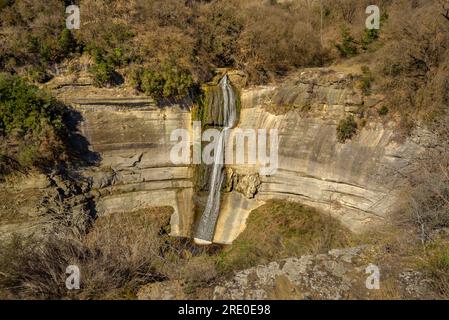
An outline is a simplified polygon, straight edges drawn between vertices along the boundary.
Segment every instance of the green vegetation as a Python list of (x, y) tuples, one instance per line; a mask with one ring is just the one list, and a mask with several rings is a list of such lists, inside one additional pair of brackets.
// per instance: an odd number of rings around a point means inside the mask
[(75, 38), (74, 37), (72, 32), (68, 29), (63, 29), (59, 38), (58, 44), (59, 48), (60, 54), (63, 58), (70, 56), (70, 55), (78, 50), (78, 46)]
[(383, 106), (378, 110), (378, 114), (381, 116), (385, 116), (387, 115), (389, 111), (388, 107), (384, 106)]
[(346, 142), (346, 140), (351, 139), (356, 132), (358, 127), (356, 122), (353, 116), (351, 115), (346, 118), (341, 120), (338, 125), (337, 128), (337, 137), (339, 142), (342, 143)]
[(341, 32), (342, 42), (341, 44), (337, 44), (336, 46), (339, 51), (341, 56), (345, 58), (352, 57), (356, 55), (358, 51), (357, 50), (357, 44), (355, 40), (351, 34), (349, 29), (346, 25), (341, 28)]
[(159, 99), (172, 97), (181, 98), (187, 95), (192, 89), (194, 85), (194, 82), (190, 73), (186, 70), (181, 70), (175, 65), (166, 65), (156, 69), (157, 68), (149, 69), (138, 69), (133, 73), (132, 78), (133, 83), (137, 89), (149, 95)]
[[(264, 83), (302, 67), (321, 66), (362, 53), (373, 63), (371, 72), (379, 81), (380, 90), (388, 91), (388, 107), (392, 113), (399, 106), (406, 105), (409, 110), (400, 114), (404, 117), (424, 117), (432, 120), (439, 116), (448, 100), (447, 79), (445, 75), (448, 37), (447, 22), (441, 14), (443, 9), (437, 3), (420, 0), (412, 3), (405, 1), (383, 1), (381, 8), (381, 30), (370, 30), (363, 28), (366, 17), (365, 9), (369, 2), (356, 0), (323, 0), (323, 28), (321, 38), (321, 15), (318, 7), (249, 0), (244, 2), (236, 0), (192, 1), (158, 0), (125, 2), (104, 0), (83, 2), (83, 31), (67, 31), (64, 26), (64, 4), (59, 0), (50, 0), (45, 3), (3, 0), (0, 4), (2, 15), (0, 31), (3, 35), (0, 53), (0, 69), (26, 76), (37, 82), (47, 82), (51, 77), (51, 68), (64, 60), (87, 54), (94, 58), (95, 64), (91, 69), (96, 86), (119, 84), (114, 78), (119, 72), (123, 78), (134, 80), (137, 89), (157, 98), (188, 94), (193, 83), (198, 87), (203, 83), (210, 81), (216, 68), (227, 67), (240, 69), (248, 73), (250, 83)], [(342, 26), (340, 34), (335, 34), (335, 30)]]
[(428, 246), (426, 250), (422, 264), (422, 268), (432, 280), (432, 285), (439, 294), (444, 297), (449, 297), (449, 242), (440, 240), (433, 243)]
[(363, 94), (367, 96), (371, 94), (372, 84), (374, 81), (374, 77), (370, 69), (366, 66), (362, 66), (361, 71), (362, 69), (362, 77), (360, 81), (360, 87), (362, 91)]
[(6, 7), (12, 4), (14, 0), (0, 0), (0, 10), (1, 10)]
[[(32, 165), (44, 164), (50, 162), (55, 161), (61, 157), (64, 151), (62, 140), (65, 130), (63, 119), (65, 108), (48, 94), (31, 85), (27, 84), (24, 80), (16, 76), (12, 76), (4, 73), (0, 73), (0, 138), (3, 138), (0, 147), (0, 152), (5, 166), (6, 159), (18, 162), (21, 166), (28, 167)], [(1, 175), (7, 172), (0, 172)]]
[(77, 52), (90, 54), (97, 64), (92, 69), (96, 85), (103, 85), (109, 81), (110, 70), (130, 66), (136, 67), (143, 76), (143, 91), (148, 94), (154, 94), (165, 97), (185, 94), (192, 82), (201, 83), (208, 81), (214, 69), (218, 67), (232, 67), (245, 69), (253, 82), (261, 82), (298, 67), (310, 65), (320, 65), (325, 59), (325, 53), (314, 31), (320, 18), (310, 9), (306, 10), (278, 4), (263, 4), (258, 1), (241, 2), (236, 0), (194, 1), (159, 0), (114, 3), (104, 0), (83, 2), (83, 32), (69, 31), (64, 28), (64, 7), (60, 0), (50, 0), (44, 4), (34, 3), (23, 5), (26, 0), (19, 0), (3, 4), (1, 30), (15, 30), (8, 33), (0, 53), (0, 68), (21, 73), (21, 67), (28, 65), (39, 66), (44, 70)]
[(99, 63), (90, 68), (90, 71), (92, 75), (95, 84), (99, 87), (101, 87), (109, 85), (113, 83), (113, 79), (114, 71), (113, 67), (106, 62), (103, 61)]

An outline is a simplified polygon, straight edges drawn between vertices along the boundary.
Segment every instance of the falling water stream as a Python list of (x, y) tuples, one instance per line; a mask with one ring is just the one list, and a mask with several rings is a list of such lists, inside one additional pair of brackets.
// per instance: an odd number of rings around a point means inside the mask
[(211, 244), (213, 240), (216, 225), (220, 210), (221, 190), (224, 178), (225, 149), (227, 133), (235, 124), (237, 118), (236, 115), (236, 102), (234, 90), (230, 83), (227, 75), (225, 75), (219, 83), (223, 98), (223, 129), (220, 134), (214, 152), (214, 161), (212, 173), (210, 179), (210, 183), (209, 192), (205, 208), (198, 225), (194, 239), (197, 244)]

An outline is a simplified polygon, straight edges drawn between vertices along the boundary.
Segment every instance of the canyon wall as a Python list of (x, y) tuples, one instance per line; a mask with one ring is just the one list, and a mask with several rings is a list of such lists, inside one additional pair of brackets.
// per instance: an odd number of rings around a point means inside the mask
[[(418, 144), (415, 137), (398, 142), (397, 127), (394, 123), (383, 122), (376, 110), (376, 105), (381, 104), (382, 97), (364, 96), (357, 87), (353, 77), (344, 73), (319, 70), (312, 70), (303, 73), (276, 86), (254, 88), (242, 91), (242, 106), (240, 128), (277, 128), (279, 133), (279, 169), (273, 176), (261, 176), (262, 183), (256, 198), (261, 201), (274, 198), (287, 199), (300, 202), (330, 213), (335, 216), (353, 231), (358, 231), (385, 220), (396, 207), (403, 183), (403, 175), (408, 169), (414, 158), (422, 149)], [(372, 113), (364, 125), (359, 125), (358, 131), (353, 138), (342, 143), (337, 140), (337, 127), (340, 120), (352, 115), (359, 114), (362, 108), (367, 113)], [(254, 172), (257, 168), (236, 168), (237, 172)], [(286, 108), (283, 114), (273, 114), (272, 110)]]
[[(288, 79), (278, 85), (248, 88), (241, 91), (241, 110), (239, 128), (252, 128), (279, 129), (279, 167), (276, 173), (270, 176), (260, 176), (260, 183), (255, 186), (247, 185), (224, 193), (222, 206), (214, 240), (218, 243), (231, 243), (245, 227), (245, 221), (251, 211), (270, 199), (285, 199), (301, 202), (332, 214), (353, 231), (358, 231), (385, 220), (396, 205), (403, 182), (402, 175), (421, 148), (410, 138), (399, 143), (395, 136), (395, 125), (376, 119), (368, 121), (351, 140), (342, 143), (337, 140), (336, 129), (339, 121), (349, 115), (359, 112), (362, 106), (376, 107), (382, 97), (364, 97), (354, 85), (352, 76), (336, 72), (319, 70), (304, 72)], [(80, 130), (90, 143), (90, 149), (101, 157), (99, 165), (84, 171), (83, 175), (90, 179), (92, 192), (95, 197), (95, 208), (98, 215), (137, 210), (151, 206), (170, 206), (175, 208), (171, 223), (171, 234), (177, 236), (191, 236), (194, 222), (194, 200), (193, 171), (190, 166), (171, 164), (169, 155), (171, 148), (176, 142), (169, 140), (172, 130), (182, 128), (191, 129), (191, 114), (188, 108), (182, 108), (178, 106), (159, 108), (149, 103), (135, 106), (130, 98), (118, 103), (107, 99), (91, 101), (74, 101), (73, 106), (83, 115)], [(260, 166), (256, 165), (234, 165), (230, 167), (239, 177), (256, 176)], [(245, 188), (257, 187), (256, 192), (246, 192)]]
[[(173, 206), (174, 212), (171, 223), (171, 231), (173, 235), (190, 236), (191, 227), (193, 216), (193, 208), (192, 199), (193, 195), (192, 172), (191, 167), (174, 165), (170, 160), (170, 150), (176, 142), (170, 140), (171, 133), (174, 129), (183, 128), (190, 129), (191, 124), (189, 110), (180, 107), (160, 108), (155, 107), (150, 101), (141, 101), (136, 98), (127, 98), (118, 102), (107, 98), (75, 100), (72, 105), (82, 116), (80, 127), (81, 134), (86, 137), (90, 145), (90, 151), (98, 155), (100, 159), (99, 164), (81, 172), (90, 182), (90, 189), (95, 198), (95, 209), (98, 216), (120, 212), (129, 212), (153, 206)], [(139, 106), (135, 105), (136, 101), (140, 101)]]

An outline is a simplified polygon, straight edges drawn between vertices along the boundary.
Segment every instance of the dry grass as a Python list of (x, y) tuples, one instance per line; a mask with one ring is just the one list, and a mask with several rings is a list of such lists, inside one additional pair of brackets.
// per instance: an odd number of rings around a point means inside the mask
[[(43, 241), (33, 237), (15, 236), (11, 239), (0, 244), (0, 296), (5, 298), (50, 299), (135, 299), (137, 290), (143, 285), (156, 281), (173, 280), (183, 280), (191, 297), (195, 297), (197, 289), (207, 286), (216, 276), (214, 260), (209, 257), (215, 253), (218, 248), (213, 246), (205, 248), (195, 246), (190, 240), (169, 237), (169, 223), (173, 208), (163, 207), (143, 210), (131, 213), (116, 214), (98, 218), (88, 233), (84, 235), (68, 224), (58, 228), (57, 234)], [(78, 265), (81, 273), (81, 289), (70, 292), (65, 286), (66, 275), (65, 270), (68, 265)]]
[(246, 268), (284, 258), (309, 254), (326, 252), (334, 248), (346, 247), (350, 243), (351, 233), (343, 227), (334, 218), (297, 203), (284, 201), (271, 201), (252, 212), (247, 222), (247, 228), (231, 246), (221, 254), (217, 261), (218, 270), (223, 273)]
[(424, 271), (432, 280), (432, 285), (434, 289), (439, 296), (444, 299), (449, 299), (449, 239), (444, 240), (439, 240), (429, 245), (426, 249), (423, 255), (421, 266)]
[[(291, 256), (297, 256), (308, 253), (323, 252), (336, 247), (342, 247), (348, 244), (348, 233), (333, 219), (301, 205), (288, 202), (274, 201), (253, 212), (248, 222), (248, 228), (234, 244), (223, 251), (223, 246), (197, 247), (190, 240), (169, 237), (169, 221), (172, 208), (154, 208), (133, 213), (117, 214), (98, 218), (86, 236), (79, 234), (69, 227), (61, 228), (59, 235), (53, 236), (44, 242), (39, 242), (34, 238), (15, 237), (10, 242), (2, 243), (0, 253), (0, 291), (2, 296), (13, 298), (32, 298), (55, 299), (67, 298), (80, 299), (135, 299), (138, 288), (145, 284), (157, 281), (172, 280), (182, 280), (185, 284), (185, 293), (191, 298), (202, 298), (222, 277), (230, 274), (235, 270), (253, 266), (257, 264)], [(81, 289), (70, 293), (65, 287), (65, 267), (73, 264), (79, 266), (81, 273)]]
[[(369, 293), (368, 299), (404, 299), (404, 292), (397, 276), (405, 270), (418, 270), (430, 281), (436, 298), (448, 298), (449, 256), (448, 242), (445, 238), (422, 245), (417, 233), (411, 229), (393, 225), (357, 236), (351, 234), (335, 220), (312, 209), (293, 202), (272, 201), (251, 213), (247, 228), (232, 246), (224, 247), (219, 246), (203, 247), (195, 246), (190, 240), (170, 237), (168, 233), (171, 208), (154, 208), (132, 213), (111, 215), (97, 219), (87, 235), (78, 234), (75, 228), (60, 229), (60, 233), (40, 242), (32, 237), (15, 237), (0, 245), (0, 297), (6, 299), (135, 299), (137, 290), (144, 284), (168, 280), (182, 280), (185, 295), (190, 298), (210, 298), (211, 289), (224, 277), (231, 275), (235, 271), (288, 257), (326, 252), (330, 249), (369, 244), (371, 248), (365, 255), (366, 264), (374, 263), (382, 269), (382, 281), (381, 290)], [(81, 290), (69, 292), (65, 286), (65, 268), (72, 264), (78, 265), (81, 271)]]

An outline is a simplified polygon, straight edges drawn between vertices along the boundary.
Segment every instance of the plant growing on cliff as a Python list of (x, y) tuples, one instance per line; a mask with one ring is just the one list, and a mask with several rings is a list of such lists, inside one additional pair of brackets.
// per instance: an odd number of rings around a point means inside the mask
[(371, 91), (372, 85), (374, 81), (374, 77), (369, 67), (367, 66), (362, 66), (361, 68), (362, 72), (362, 76), (360, 82), (359, 81), (359, 86), (363, 93), (363, 94), (367, 96), (371, 94)]
[(184, 98), (194, 86), (194, 82), (192, 76), (188, 71), (181, 68), (172, 63), (168, 63), (160, 67), (156, 67), (145, 69), (135, 70), (132, 75), (132, 81), (136, 88), (144, 93), (157, 99), (168, 98)]
[(93, 78), (94, 84), (99, 87), (101, 87), (109, 85), (113, 83), (113, 79), (114, 71), (113, 67), (105, 61), (101, 61), (103, 62), (98, 63), (92, 67), (89, 70)]
[(356, 132), (358, 127), (356, 122), (354, 118), (355, 117), (351, 115), (346, 118), (341, 120), (338, 125), (337, 128), (337, 138), (340, 143), (343, 143), (347, 141), (345, 140), (351, 139)]

